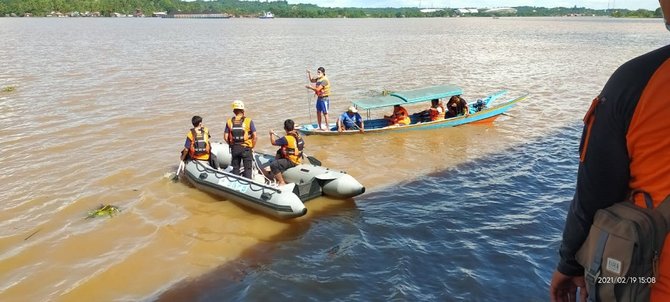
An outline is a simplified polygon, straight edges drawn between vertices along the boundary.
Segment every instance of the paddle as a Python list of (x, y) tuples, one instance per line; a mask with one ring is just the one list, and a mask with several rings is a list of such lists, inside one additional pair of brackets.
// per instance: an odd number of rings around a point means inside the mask
[[(312, 165), (316, 166), (320, 166), (322, 165), (320, 161), (317, 159), (311, 156), (305, 156)], [(304, 156), (304, 151), (303, 154)]]
[[(312, 124), (311, 105), (311, 101), (312, 97), (310, 96), (314, 93), (310, 90), (308, 90), (307, 93), (308, 108), (309, 114), (310, 120), (309, 118), (310, 124)], [(311, 79), (308, 68), (307, 71), (308, 82), (311, 84)]]
[(172, 179), (172, 181), (177, 182), (179, 180), (179, 176), (182, 171), (184, 170), (185, 166), (185, 165), (184, 161), (180, 161), (178, 168), (175, 175)]

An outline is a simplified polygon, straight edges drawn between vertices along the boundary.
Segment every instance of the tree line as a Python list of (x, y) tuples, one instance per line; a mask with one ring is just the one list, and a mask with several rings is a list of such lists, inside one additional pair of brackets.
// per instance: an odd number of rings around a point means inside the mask
[[(142, 13), (149, 16), (154, 12), (166, 12), (170, 14), (179, 13), (183, 14), (194, 13), (227, 14), (235, 16), (255, 16), (270, 10), (276, 17), (285, 18), (364, 18), (369, 17), (380, 18), (425, 17), (451, 17), (459, 15), (458, 11), (454, 9), (447, 9), (426, 13), (421, 12), (420, 8), (411, 7), (399, 8), (325, 8), (310, 4), (290, 4), (286, 1), (274, 1), (270, 2), (229, 0), (206, 1), (200, 0), (189, 2), (174, 0), (0, 0), (0, 16), (46, 16), (54, 11), (66, 14), (72, 12), (97, 12), (104, 16), (111, 16), (115, 13), (130, 14)], [(524, 6), (515, 8), (517, 13), (500, 13), (492, 14), (485, 11), (467, 15), (478, 16), (545, 16), (586, 15), (622, 17), (661, 17), (660, 7), (654, 11), (642, 9), (633, 11), (624, 9), (610, 10), (597, 10), (577, 7), (569, 8), (562, 7), (550, 8)]]

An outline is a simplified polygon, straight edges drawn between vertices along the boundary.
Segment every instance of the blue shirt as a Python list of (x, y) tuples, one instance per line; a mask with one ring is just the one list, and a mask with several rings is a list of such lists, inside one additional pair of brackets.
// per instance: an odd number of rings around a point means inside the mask
[(356, 113), (353, 114), (353, 116), (349, 116), (349, 112), (348, 111), (343, 113), (340, 117), (340, 119), (345, 128), (349, 129), (351, 128), (355, 128), (354, 124), (355, 125), (360, 126), (362, 121), (360, 114)]
[(283, 137), (279, 138), (275, 140), (275, 145), (279, 146), (283, 146), (288, 145), (288, 142), (284, 135)]

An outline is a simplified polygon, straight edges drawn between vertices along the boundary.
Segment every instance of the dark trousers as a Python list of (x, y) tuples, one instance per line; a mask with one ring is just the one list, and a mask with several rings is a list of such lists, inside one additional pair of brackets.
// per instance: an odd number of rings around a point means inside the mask
[[(252, 164), (253, 156), (251, 148), (240, 145), (232, 145), (231, 149), (232, 161), (232, 166), (233, 168), (232, 173), (236, 175), (241, 175), (247, 178), (251, 179), (252, 175)], [(242, 161), (244, 168), (243, 174), (240, 174), (240, 165)]]
[(215, 154), (211, 153), (210, 156), (209, 163), (211, 167), (218, 170), (220, 167), (218, 161), (218, 160)]

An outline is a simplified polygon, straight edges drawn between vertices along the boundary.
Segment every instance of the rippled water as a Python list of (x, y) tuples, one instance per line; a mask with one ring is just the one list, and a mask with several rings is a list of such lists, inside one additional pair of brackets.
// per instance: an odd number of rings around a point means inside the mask
[[(223, 266), (203, 277), (180, 285), (160, 296), (158, 301), (264, 301), (277, 299), (307, 301), (453, 301), (547, 301), (547, 281), (555, 261), (557, 243), (575, 179), (577, 160), (574, 155), (577, 151), (580, 127), (562, 127), (553, 135), (455, 166), (442, 172), (426, 175), (420, 180), (409, 182), (359, 198), (356, 207), (344, 209), (320, 219), (299, 238), (262, 251), (263, 256), (246, 257)], [(556, 151), (547, 154), (547, 148)]]
[[(0, 184), (0, 301), (104, 301), (169, 300), (178, 296), (211, 301), (230, 296), (242, 301), (285, 296), (317, 300), (352, 299), (490, 300), (499, 297), (544, 300), (576, 168), (576, 147), (581, 117), (610, 74), (624, 61), (667, 43), (668, 36), (659, 20), (623, 20), (603, 18), (475, 18), (328, 20), (284, 19), (266, 20), (54, 19), (0, 18), (0, 87), (15, 87), (14, 91), (0, 91), (0, 133), (3, 137)], [(233, 99), (243, 99), (261, 134), (258, 151), (273, 152), (266, 133), (289, 117), (303, 123), (313, 119), (313, 101), (305, 88), (305, 70), (324, 66), (333, 84), (333, 113), (346, 109), (351, 100), (393, 90), (448, 83), (461, 85), (469, 101), (501, 88), (530, 93), (529, 99), (491, 125), (341, 138), (307, 137), (307, 151), (330, 167), (347, 171), (367, 187), (369, 193), (353, 200), (317, 199), (308, 203), (309, 215), (292, 221), (277, 221), (163, 177), (175, 168), (191, 115), (200, 114), (219, 141)], [(112, 218), (84, 220), (86, 213), (103, 202), (120, 206), (122, 213)]]

